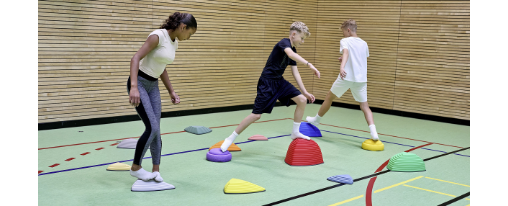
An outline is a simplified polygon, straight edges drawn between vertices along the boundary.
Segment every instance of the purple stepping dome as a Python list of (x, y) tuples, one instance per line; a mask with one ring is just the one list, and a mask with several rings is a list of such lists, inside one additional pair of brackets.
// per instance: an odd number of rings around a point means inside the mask
[(232, 157), (231, 153), (229, 151), (223, 152), (222, 152), (220, 148), (214, 148), (210, 150), (209, 151), (206, 156), (206, 159), (210, 161), (217, 162), (226, 162), (231, 161)]

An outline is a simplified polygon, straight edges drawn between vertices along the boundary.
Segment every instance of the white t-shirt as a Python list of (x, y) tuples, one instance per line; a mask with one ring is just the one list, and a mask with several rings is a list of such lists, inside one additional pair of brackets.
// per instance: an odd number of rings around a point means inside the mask
[[(356, 37), (349, 37), (343, 38), (340, 42), (340, 53), (343, 54), (343, 49), (348, 49), (349, 55), (344, 69), (347, 74), (344, 80), (355, 82), (367, 82), (367, 57), (369, 57), (369, 53), (368, 46), (366, 42), (360, 38)], [(340, 73), (339, 76), (340, 79)]]
[(140, 70), (152, 77), (157, 78), (163, 73), (167, 64), (171, 64), (175, 58), (175, 53), (178, 48), (178, 40), (172, 41), (166, 29), (157, 29), (148, 35), (158, 35), (159, 39), (159, 43), (156, 48), (155, 48), (150, 52), (142, 59), (140, 60), (139, 67)]

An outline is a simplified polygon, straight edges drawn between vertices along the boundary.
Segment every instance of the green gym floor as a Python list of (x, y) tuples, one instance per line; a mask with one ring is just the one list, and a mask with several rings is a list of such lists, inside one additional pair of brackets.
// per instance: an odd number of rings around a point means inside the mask
[[(38, 205), (215, 205), (219, 206), (238, 205), (264, 205), (338, 184), (327, 180), (331, 176), (348, 174), (354, 179), (374, 174), (379, 167), (393, 155), (419, 146), (428, 145), (411, 151), (423, 159), (436, 156), (470, 146), (470, 127), (466, 126), (374, 113), (374, 118), (378, 133), (385, 146), (384, 151), (368, 151), (361, 148), (361, 143), (370, 137), (363, 113), (359, 110), (332, 107), (322, 120), (319, 128), (323, 136), (311, 138), (321, 147), (324, 164), (313, 166), (291, 166), (285, 163), (284, 159), (291, 141), (290, 136), (295, 105), (288, 107), (275, 107), (271, 114), (264, 114), (259, 121), (247, 128), (235, 141), (242, 151), (232, 152), (233, 160), (225, 163), (208, 162), (205, 158), (209, 147), (229, 136), (240, 122), (251, 110), (162, 118), (161, 123), (161, 135), (163, 143), (160, 170), (165, 182), (175, 185), (176, 189), (151, 192), (132, 192), (131, 187), (135, 180), (127, 171), (106, 171), (107, 166), (118, 161), (131, 165), (135, 149), (118, 149), (115, 144), (122, 139), (139, 137), (145, 128), (141, 120), (129, 122), (38, 131)], [(408, 206), (438, 205), (470, 191), (470, 149), (425, 161), (426, 172), (390, 172), (376, 176), (372, 191), (372, 205)], [(366, 193), (370, 178), (300, 197), (278, 204), (295, 206), (344, 205), (366, 205)], [(223, 194), (224, 185), (232, 178), (241, 179), (264, 187), (267, 191), (248, 194)], [(182, 131), (186, 126), (207, 126), (214, 131), (201, 135), (196, 135)], [(304, 116), (315, 116), (320, 104), (308, 104)], [(151, 152), (147, 151), (142, 166), (151, 172)], [(249, 137), (258, 134), (268, 137), (269, 141), (247, 141)], [(470, 196), (449, 205), (470, 205)]]

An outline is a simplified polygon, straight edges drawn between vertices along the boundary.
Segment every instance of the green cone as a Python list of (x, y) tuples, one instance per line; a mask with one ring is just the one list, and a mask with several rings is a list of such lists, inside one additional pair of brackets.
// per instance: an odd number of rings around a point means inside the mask
[(415, 154), (412, 153), (402, 152), (391, 157), (387, 166), (388, 169), (392, 171), (410, 172), (414, 172), (425, 171), (425, 164), (422, 158), (421, 158)]

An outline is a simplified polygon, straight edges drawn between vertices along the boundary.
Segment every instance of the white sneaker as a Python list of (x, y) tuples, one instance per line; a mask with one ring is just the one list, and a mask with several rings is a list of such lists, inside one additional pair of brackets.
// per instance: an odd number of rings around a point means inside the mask
[(315, 117), (313, 117), (307, 116), (306, 118), (307, 122), (313, 124), (314, 126), (318, 126), (320, 123), (319, 122), (315, 122)]
[(303, 133), (297, 132), (299, 133), (292, 133), (291, 135), (291, 139), (293, 139), (293, 140), (297, 138), (301, 138), (303, 139), (310, 140), (310, 137), (307, 136), (302, 134)]
[(130, 175), (137, 178), (142, 180), (144, 181), (148, 181), (155, 178), (156, 176), (156, 174), (151, 173), (147, 171), (142, 168), (137, 171), (134, 171), (130, 170)]
[(153, 172), (153, 174), (157, 174), (156, 175), (154, 179), (155, 181), (159, 182), (163, 182), (163, 178), (161, 176), (159, 172)]

